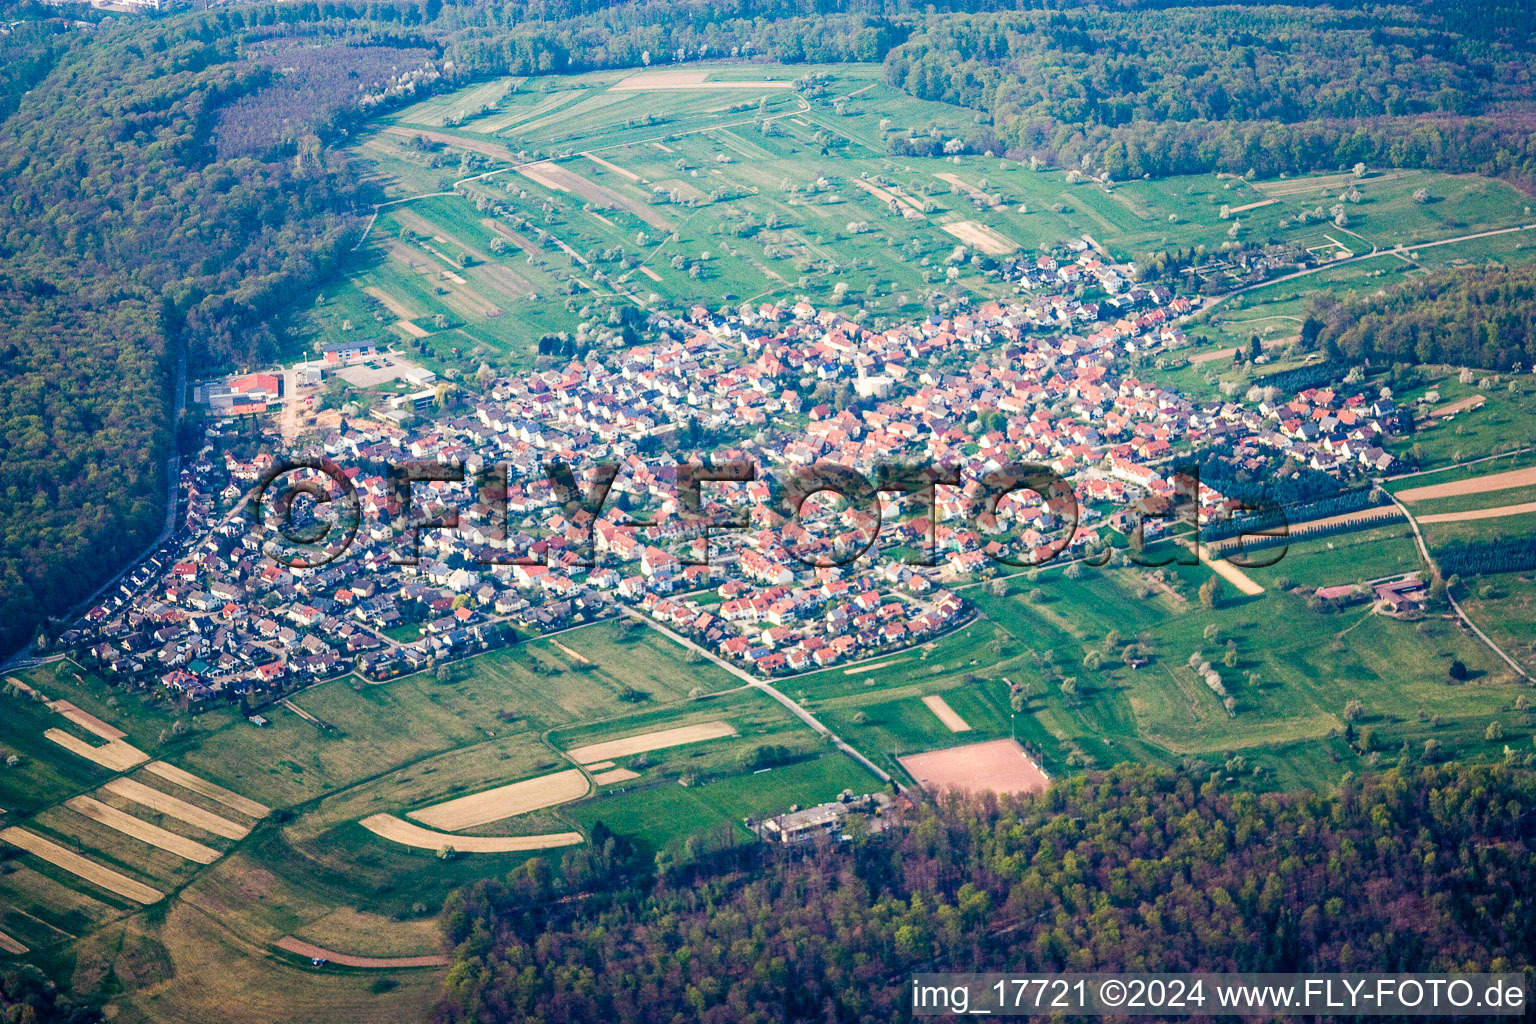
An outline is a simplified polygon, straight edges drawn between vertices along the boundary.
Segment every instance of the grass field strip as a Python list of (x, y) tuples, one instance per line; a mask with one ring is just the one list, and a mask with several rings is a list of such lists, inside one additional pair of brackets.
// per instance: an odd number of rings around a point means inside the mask
[(576, 799), (586, 795), (589, 788), (586, 774), (576, 768), (511, 784), (441, 803), (406, 815), (430, 827), (451, 831), (460, 831)]
[(625, 738), (597, 743), (573, 749), (568, 754), (579, 763), (588, 764), (658, 750), (685, 744), (738, 735), (735, 728), (724, 720), (636, 735)]
[(359, 822), (363, 827), (378, 836), (406, 846), (437, 851), (447, 846), (460, 853), (504, 853), (556, 848), (579, 844), (585, 840), (579, 832), (569, 832), (530, 836), (500, 837), (462, 836), (432, 831), (387, 814), (375, 814)]
[(204, 830), (231, 840), (240, 840), (249, 834), (249, 828), (214, 814), (195, 805), (131, 779), (117, 779), (104, 786), (104, 790), (167, 815)]
[(22, 849), (59, 868), (112, 893), (145, 905), (158, 902), (165, 894), (73, 852), (36, 834), (20, 828), (12, 827), (0, 832), (0, 840)]
[(165, 762), (155, 761), (146, 766), (146, 770), (186, 789), (213, 800), (247, 816), (260, 819), (271, 813), (271, 809), (265, 805), (239, 795)]
[(120, 833), (193, 862), (206, 865), (216, 862), (222, 856), (219, 851), (175, 833), (137, 818), (125, 812), (87, 796), (79, 796), (66, 801), (65, 806), (78, 813)]

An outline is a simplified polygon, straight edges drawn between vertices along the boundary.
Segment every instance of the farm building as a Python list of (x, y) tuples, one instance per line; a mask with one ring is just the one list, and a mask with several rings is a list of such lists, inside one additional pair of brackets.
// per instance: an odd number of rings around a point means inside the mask
[[(790, 812), (759, 822), (753, 830), (766, 841), (787, 844), (811, 842), (822, 835), (840, 839), (848, 816), (854, 812), (878, 817), (890, 802), (889, 797), (881, 793), (854, 796), (846, 792), (840, 800)], [(871, 822), (870, 831), (878, 831), (884, 827), (884, 822)]]

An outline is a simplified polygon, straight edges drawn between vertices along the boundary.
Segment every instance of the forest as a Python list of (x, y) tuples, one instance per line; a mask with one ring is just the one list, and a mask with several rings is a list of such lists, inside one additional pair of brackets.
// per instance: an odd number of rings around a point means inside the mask
[(534, 861), (502, 881), (479, 882), (450, 899), (445, 922), (456, 953), (437, 1021), (648, 1022), (886, 1021), (906, 1018), (902, 1003), (913, 971), (1293, 971), (1522, 970), (1536, 952), (1532, 888), (1536, 880), (1536, 775), (1515, 767), (1416, 766), (1407, 754), (1398, 768), (1361, 779), (1346, 778), (1335, 795), (1254, 795), (1226, 778), (1242, 774), (1242, 759), (1177, 771), (1131, 766), (1059, 782), (1039, 797), (922, 803), (879, 837), (856, 832), (851, 842), (796, 849), (734, 848), (664, 872), (654, 886), (562, 901), (549, 867)]
[[(0, 98), (15, 105), (0, 127), (0, 173), (8, 187), (0, 212), (0, 447), (0, 651), (32, 638), (42, 614), (63, 612), (152, 539), (164, 521), (164, 460), (173, 438), (171, 380), (182, 348), (195, 370), (258, 361), (275, 351), (269, 319), (301, 291), (331, 274), (353, 224), (356, 187), (318, 141), (339, 110), (356, 107), (359, 81), (386, 98), (412, 90), (389, 78), (402, 51), (384, 48), (376, 61), (345, 61), (329, 92), (310, 89), (304, 116), (281, 124), (277, 115), (293, 112), (258, 39), (242, 53), (238, 20), (215, 16), (59, 33), (54, 23), (5, 37), (19, 59), (0, 76)], [(351, 55), (367, 51), (339, 38), (336, 47)], [(249, 105), (264, 93), (278, 102)]]
[(887, 81), (920, 97), (973, 107), (988, 117), (1001, 141), (1013, 154), (1116, 179), (1218, 171), (1265, 176), (1355, 165), (1413, 166), (1505, 176), (1526, 189), (1536, 183), (1536, 99), (1528, 73), (1528, 51), (1520, 42), (1458, 34), (1462, 23), (1434, 16), (1449, 6), (1361, 11), (1239, 5), (1148, 10), (978, 14), (934, 20), (889, 53), (884, 64)]
[(1331, 356), (1334, 365), (1376, 361), (1455, 364), (1502, 371), (1529, 369), (1536, 364), (1536, 265), (1514, 265), (1444, 271), (1397, 286), (1385, 293), (1343, 303), (1327, 293), (1318, 293), (1309, 316), (1320, 324), (1316, 340)]

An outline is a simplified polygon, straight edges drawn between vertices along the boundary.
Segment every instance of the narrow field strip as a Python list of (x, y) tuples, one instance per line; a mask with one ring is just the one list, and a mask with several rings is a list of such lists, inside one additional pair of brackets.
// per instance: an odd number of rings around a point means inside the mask
[(135, 817), (125, 812), (87, 796), (79, 796), (66, 801), (65, 806), (86, 817), (130, 837), (188, 860), (207, 865), (215, 862), (222, 856), (219, 851)]
[(1246, 596), (1258, 596), (1265, 592), (1264, 588), (1236, 566), (1223, 559), (1216, 558), (1206, 545), (1200, 544), (1198, 548), (1198, 556), (1201, 562), (1218, 575), (1234, 586)]
[(28, 952), (28, 947), (17, 940), (0, 931), (0, 950), (13, 955), (21, 955)]
[(922, 702), (927, 706), (952, 733), (960, 733), (972, 730), (971, 726), (956, 712), (951, 708), (941, 695), (930, 695), (922, 698)]
[(647, 91), (715, 90), (724, 89), (757, 89), (780, 90), (793, 88), (793, 83), (789, 81), (748, 81), (738, 80), (708, 81), (709, 70), (668, 70), (666, 71), (641, 72), (619, 81), (610, 87), (610, 92)]
[(452, 832), (463, 830), (576, 799), (586, 795), (588, 788), (587, 776), (577, 768), (526, 780), (441, 803), (418, 811), (410, 812), (406, 816), (430, 827)]
[(437, 851), (447, 846), (460, 853), (504, 853), (556, 848), (579, 844), (584, 841), (581, 833), (569, 832), (529, 836), (503, 837), (486, 837), (453, 835), (422, 828), (388, 814), (377, 814), (361, 820), (361, 825), (378, 836), (409, 847)]
[(843, 675), (856, 675), (885, 668), (902, 662), (909, 659), (901, 658), (895, 658), (868, 664), (856, 666), (843, 670)]
[(631, 181), (637, 182), (642, 180), (640, 175), (589, 152), (580, 154), (590, 161), (613, 172), (617, 173)]
[(249, 799), (165, 762), (155, 761), (146, 766), (146, 770), (188, 790), (213, 800), (252, 818), (263, 818), (271, 813), (271, 808), (254, 800)]
[(1438, 484), (1410, 488), (1396, 493), (1397, 499), (1409, 503), (1427, 499), (1459, 496), (1536, 485), (1536, 467), (1530, 467)]
[(108, 891), (142, 904), (149, 905), (163, 899), (165, 894), (75, 853), (38, 835), (15, 826), (0, 832), (0, 839)]
[(124, 739), (127, 734), (72, 704), (72, 702), (60, 700), (48, 703), (49, 708), (96, 736), (109, 742)]
[(313, 959), (320, 959), (342, 966), (361, 968), (394, 969), (438, 967), (447, 966), (451, 961), (447, 955), (437, 954), (409, 957), (363, 957), (340, 953), (320, 947), (291, 936), (286, 936), (274, 944), (277, 948)]
[(60, 729), (47, 729), (44, 734), (46, 738), (67, 750), (110, 770), (120, 772), (130, 770), (150, 759), (147, 754), (122, 741), (111, 741), (98, 748)]
[(214, 814), (190, 803), (130, 779), (117, 779), (107, 784), (103, 789), (114, 794), (230, 840), (241, 840), (251, 831), (244, 826)]
[(724, 720), (665, 730), (587, 745), (569, 751), (570, 756), (579, 763), (586, 764), (707, 740), (736, 736), (736, 729)]
[(1418, 523), (1425, 524), (1457, 522), (1506, 517), (1536, 512), (1536, 502), (1464, 511), (1417, 516)]
[(941, 226), (943, 231), (989, 255), (998, 256), (1010, 253), (1018, 249), (1019, 245), (1000, 233), (976, 221), (964, 220)]

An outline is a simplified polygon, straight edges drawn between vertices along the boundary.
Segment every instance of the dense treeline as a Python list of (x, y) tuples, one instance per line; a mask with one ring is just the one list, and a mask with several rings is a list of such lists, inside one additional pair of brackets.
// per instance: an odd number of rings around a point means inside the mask
[(355, 61), (342, 67), (355, 73), (338, 95), (310, 94), (304, 118), (290, 119), (287, 139), (245, 129), (239, 144), (226, 145), (222, 133), (251, 97), (281, 90), (271, 67), (241, 52), (241, 19), (210, 15), (61, 32), (51, 20), (11, 34), (18, 61), (0, 73), (0, 96), (14, 99), (14, 110), (0, 124), (0, 180), (6, 181), (6, 201), (0, 205), (0, 498), (0, 650), (30, 638), (42, 614), (61, 612), (152, 537), (163, 520), (164, 460), (172, 436), (169, 414), (176, 347), (186, 346), (195, 365), (256, 362), (274, 351), (267, 320), (296, 294), (332, 272), (352, 222), (352, 185), (313, 133), (377, 77)]
[(1536, 536), (1526, 535), (1489, 540), (1457, 542), (1436, 548), (1433, 554), (1441, 573), (1448, 577), (1453, 575), (1467, 577), (1480, 575), (1529, 571), (1536, 568)]
[(1317, 340), (1335, 356), (1354, 364), (1366, 359), (1423, 363), (1442, 362), (1496, 370), (1527, 369), (1536, 364), (1536, 266), (1527, 264), (1505, 267), (1469, 268), (1442, 272), (1399, 285), (1385, 293), (1343, 302), (1321, 291), (1315, 300), (1310, 316), (1321, 324)]
[(905, 1019), (912, 971), (1368, 971), (1525, 969), (1536, 952), (1536, 861), (1529, 810), (1536, 799), (1536, 775), (1507, 767), (1401, 769), (1361, 782), (1346, 780), (1337, 796), (1255, 795), (1222, 784), (1226, 771), (1205, 775), (1123, 766), (1103, 775), (1060, 781), (1041, 797), (999, 802), (972, 800), (918, 808), (892, 833), (796, 852), (755, 850), (673, 877), (625, 898), (557, 903), (548, 871), (520, 871), (508, 883), (479, 883), (449, 902), (448, 929), (457, 951), (438, 1021), (647, 1022), (887, 1021)]
[(1237, 515), (1211, 524), (1202, 529), (1201, 536), (1208, 541), (1227, 539), (1247, 534), (1271, 531), (1282, 525), (1293, 525), (1389, 504), (1389, 499), (1379, 489), (1372, 487), (1354, 487), (1329, 495), (1283, 506), (1279, 508)]
[[(1306, 389), (1322, 387), (1336, 383), (1347, 374), (1347, 369), (1337, 363), (1325, 363), (1306, 365), (1274, 373), (1261, 375), (1254, 378), (1254, 385), (1263, 388), (1275, 388), (1287, 396)], [(1309, 332), (1304, 329), (1301, 336), (1303, 347), (1308, 348), (1315, 347), (1315, 343), (1308, 343)]]
[(934, 20), (886, 57), (887, 80), (924, 98), (959, 103), (988, 113), (1000, 138), (1016, 153), (1119, 178), (1214, 171), (1270, 175), (1355, 165), (1415, 166), (1507, 176), (1526, 188), (1536, 185), (1536, 101), (1523, 45), (1459, 35), (1454, 17), (1431, 17), (1433, 4), (1417, 10), (1374, 8), (1364, 11), (1241, 6), (1134, 11), (1003, 13)]

